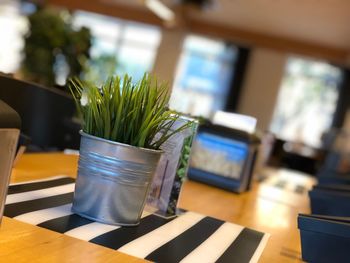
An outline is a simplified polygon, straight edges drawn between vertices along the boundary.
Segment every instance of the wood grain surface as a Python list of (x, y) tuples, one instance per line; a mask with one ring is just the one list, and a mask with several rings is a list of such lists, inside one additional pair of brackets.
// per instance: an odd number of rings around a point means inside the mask
[[(314, 183), (312, 178), (288, 171), (282, 170), (266, 169), (262, 172), (269, 177), (261, 183), (254, 182), (251, 191), (241, 194), (236, 194), (206, 185), (191, 181), (185, 182), (180, 199), (180, 207), (186, 209), (252, 228), (261, 231), (270, 233), (271, 237), (259, 261), (268, 263), (275, 262), (300, 262), (300, 239), (297, 227), (297, 213), (309, 213), (309, 206), (307, 194), (307, 189)], [(38, 262), (138, 262), (142, 260), (96, 245), (11, 219), (5, 217), (0, 228), (0, 262), (27, 262), (32, 259)], [(59, 153), (52, 153), (48, 154), (24, 154), (12, 172), (11, 183), (43, 178), (60, 174), (75, 177), (76, 175), (78, 156)], [(277, 187), (279, 180), (288, 180), (289, 186), (295, 183), (305, 186), (305, 192), (301, 194), (291, 190)]]

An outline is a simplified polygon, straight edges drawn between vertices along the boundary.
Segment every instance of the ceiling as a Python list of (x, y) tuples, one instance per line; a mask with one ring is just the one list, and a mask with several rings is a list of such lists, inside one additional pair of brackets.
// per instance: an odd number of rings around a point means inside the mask
[[(217, 0), (214, 9), (201, 11), (192, 8), (187, 10), (189, 16), (192, 18), (203, 20), (233, 27), (239, 29), (261, 33), (279, 37), (289, 38), (302, 41), (350, 50), (350, 0)], [(136, 8), (143, 8), (140, 0), (101, 0), (104, 1), (127, 5)], [(173, 0), (162, 0), (170, 6), (179, 1)]]
[(219, 5), (216, 9), (205, 12), (191, 12), (193, 16), (203, 19), (236, 27), (242, 29), (278, 36), (326, 45), (350, 50), (350, 0), (218, 0)]

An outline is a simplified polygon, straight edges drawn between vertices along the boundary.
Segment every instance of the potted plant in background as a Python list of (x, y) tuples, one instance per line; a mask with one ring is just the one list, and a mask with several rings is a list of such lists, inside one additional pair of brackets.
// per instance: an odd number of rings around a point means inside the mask
[(71, 80), (71, 91), (83, 120), (83, 128), (81, 132), (81, 139), (79, 164), (72, 211), (84, 217), (105, 223), (130, 226), (138, 224), (144, 207), (150, 184), (162, 152), (159, 147), (173, 135), (187, 128), (189, 124), (184, 125), (175, 130), (170, 129), (180, 116), (168, 110), (167, 106), (168, 98), (168, 91), (167, 86), (163, 84), (159, 85), (150, 75), (146, 74), (141, 80), (134, 85), (130, 76), (125, 75), (123, 79), (118, 76), (110, 78), (100, 87), (83, 83), (78, 80)]
[(36, 11), (28, 16), (29, 29), (24, 38), (23, 59), (21, 67), (21, 73), (25, 79), (39, 83), (48, 87), (52, 87), (56, 84), (64, 84), (55, 82), (59, 75), (58, 68), (66, 68), (67, 78), (74, 76), (79, 76), (84, 71), (84, 66), (90, 57), (89, 53), (92, 42), (92, 38), (90, 30), (85, 27), (78, 29), (74, 28), (71, 16), (65, 12), (49, 8), (38, 7)]

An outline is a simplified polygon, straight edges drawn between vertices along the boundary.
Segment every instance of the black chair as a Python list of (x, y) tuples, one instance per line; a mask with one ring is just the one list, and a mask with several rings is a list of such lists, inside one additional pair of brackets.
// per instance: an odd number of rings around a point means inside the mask
[(78, 149), (79, 145), (79, 137), (78, 132), (81, 125), (72, 123), (72, 118), (75, 112), (75, 102), (69, 94), (54, 88), (47, 88), (36, 84), (15, 79), (4, 75), (0, 75), (0, 98), (18, 112), (22, 120), (22, 132), (26, 135), (30, 137), (31, 144), (28, 149), (34, 149), (38, 151), (44, 151), (61, 150), (67, 148)]

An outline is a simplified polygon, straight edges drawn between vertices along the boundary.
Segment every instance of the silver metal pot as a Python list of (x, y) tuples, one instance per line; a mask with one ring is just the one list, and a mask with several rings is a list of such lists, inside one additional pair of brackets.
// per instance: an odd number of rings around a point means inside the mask
[(128, 226), (138, 225), (142, 214), (149, 188), (162, 152), (162, 151), (141, 148), (107, 140), (87, 134), (81, 131), (81, 142), (77, 181), (76, 181), (72, 211), (84, 217), (97, 221), (108, 224)]

